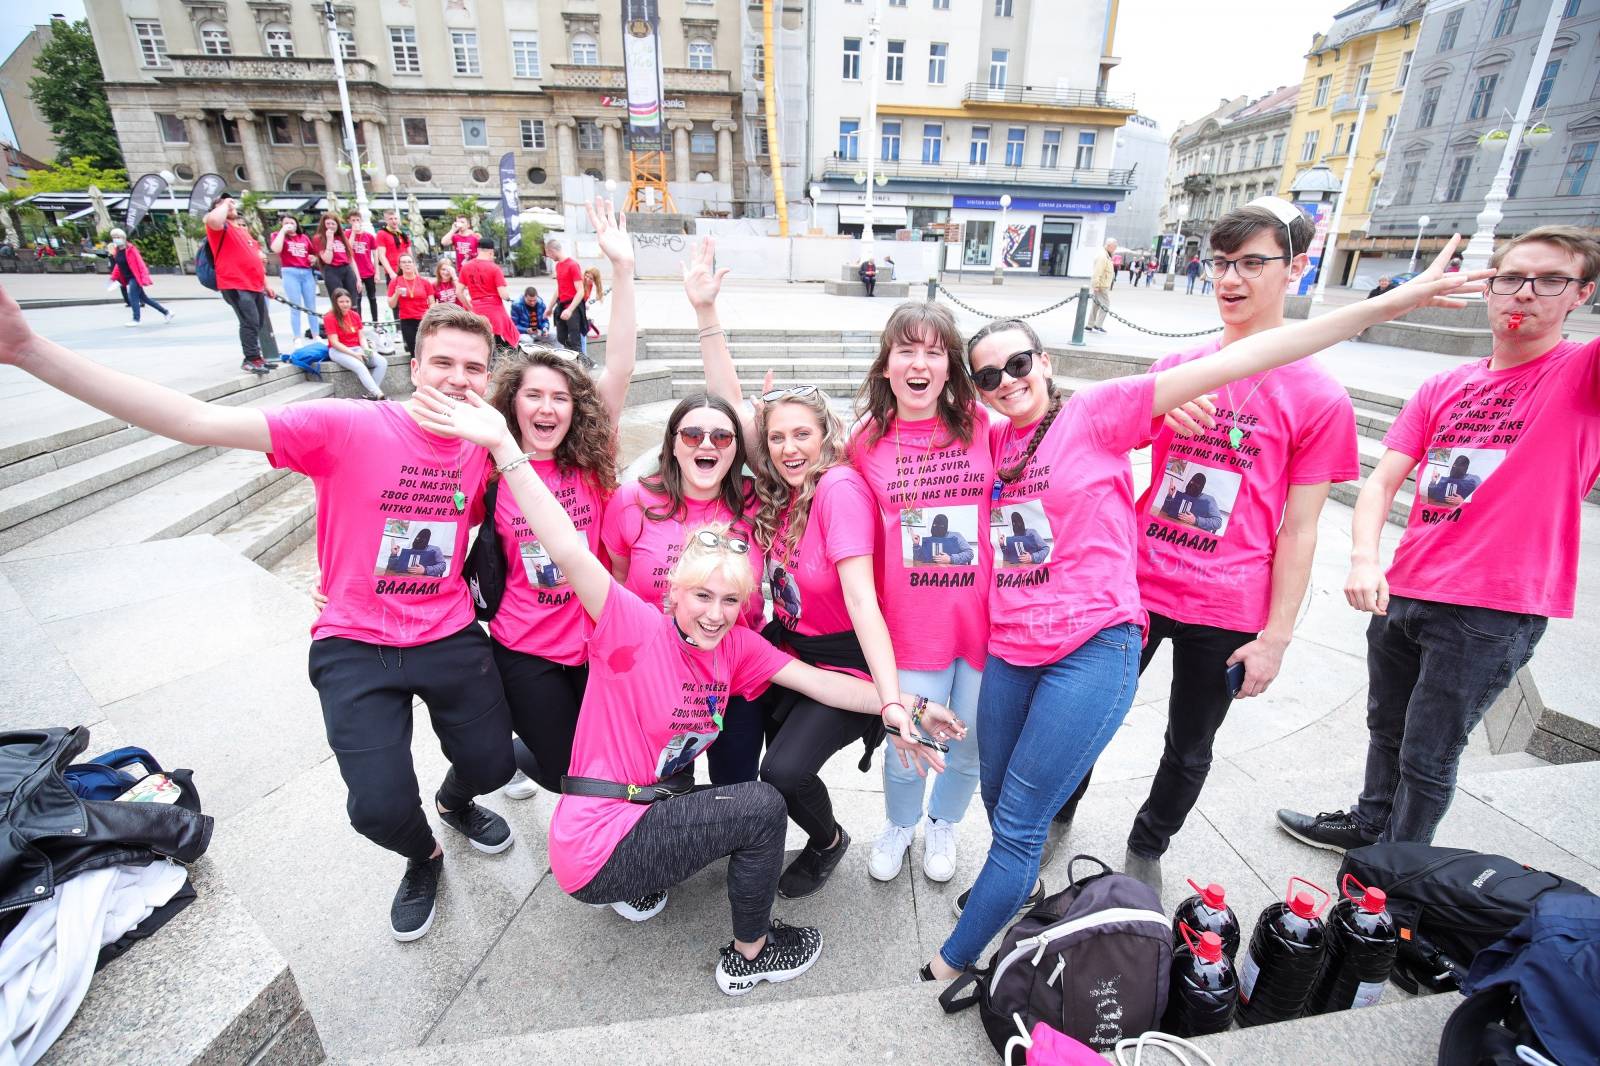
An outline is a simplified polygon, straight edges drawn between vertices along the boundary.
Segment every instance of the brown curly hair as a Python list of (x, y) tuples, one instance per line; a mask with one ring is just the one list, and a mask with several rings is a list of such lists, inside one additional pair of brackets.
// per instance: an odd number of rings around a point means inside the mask
[(530, 350), (514, 349), (503, 352), (495, 363), (489, 390), (489, 402), (504, 418), (519, 447), (524, 447), (515, 408), (515, 399), (522, 386), (526, 371), (535, 367), (547, 367), (564, 377), (572, 399), (572, 415), (568, 431), (554, 452), (557, 469), (564, 475), (576, 469), (600, 493), (609, 494), (617, 488), (617, 437), (593, 381), (585, 370), (569, 358), (550, 349), (536, 347)]
[(864, 446), (871, 447), (887, 433), (897, 410), (897, 404), (886, 374), (890, 353), (895, 346), (920, 342), (927, 335), (934, 337), (945, 352), (947, 367), (947, 384), (938, 399), (937, 413), (947, 437), (946, 445), (959, 440), (963, 445), (970, 444), (973, 436), (973, 408), (977, 402), (976, 390), (963, 360), (963, 347), (958, 326), (951, 312), (941, 304), (922, 301), (901, 303), (891, 314), (881, 334), (879, 353), (869, 369), (856, 398), (854, 411), (861, 426)]
[[(792, 396), (762, 405), (757, 421), (759, 445), (751, 459), (758, 502), (755, 518), (755, 536), (765, 552), (773, 550), (784, 511), (792, 505), (789, 522), (783, 538), (783, 556), (792, 559), (807, 525), (809, 510), (822, 475), (828, 470), (847, 461), (846, 435), (842, 422), (829, 406), (827, 398), (820, 388), (806, 396)], [(822, 448), (817, 465), (807, 472), (806, 480), (798, 491), (793, 491), (776, 466), (767, 443), (767, 432), (770, 416), (777, 407), (789, 403), (810, 409), (822, 436)]]

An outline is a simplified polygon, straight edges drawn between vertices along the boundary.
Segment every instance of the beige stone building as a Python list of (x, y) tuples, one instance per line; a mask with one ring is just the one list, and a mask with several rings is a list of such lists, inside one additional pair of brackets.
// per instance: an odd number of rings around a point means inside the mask
[[(620, 0), (349, 0), (333, 4), (368, 191), (387, 195), (386, 175), (399, 177), (401, 196), (497, 195), (499, 158), (513, 150), (525, 202), (557, 204), (562, 174), (628, 181)], [(88, 18), (102, 63), (111, 108), (131, 175), (170, 167), (182, 182), (212, 170), (236, 187), (285, 192), (349, 191), (352, 181), (321, 0), (86, 0)], [(671, 181), (719, 182), (730, 191), (729, 213), (738, 214), (748, 175), (742, 159), (741, 0), (660, 0), (665, 110), (671, 138), (666, 174)]]
[(34, 105), (28, 83), (37, 73), (35, 62), (43, 46), (50, 39), (51, 27), (47, 24), (34, 27), (0, 64), (0, 95), (15, 136), (13, 147), (24, 155), (43, 161), (55, 160), (57, 145), (53, 131)]

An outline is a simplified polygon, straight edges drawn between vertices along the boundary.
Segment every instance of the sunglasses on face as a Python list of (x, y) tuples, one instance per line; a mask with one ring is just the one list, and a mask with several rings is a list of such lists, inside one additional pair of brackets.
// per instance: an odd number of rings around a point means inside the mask
[(976, 386), (984, 392), (991, 392), (997, 389), (1002, 381), (1002, 372), (1014, 379), (1020, 379), (1028, 375), (1032, 369), (1035, 352), (1031, 349), (1017, 352), (1008, 357), (1002, 366), (991, 366), (972, 372), (972, 378)]
[(697, 543), (708, 548), (725, 547), (736, 554), (748, 554), (749, 546), (747, 541), (733, 537), (723, 537), (709, 529), (703, 529), (695, 533), (694, 538)]
[(814, 394), (817, 390), (817, 386), (806, 384), (783, 389), (775, 389), (761, 395), (760, 400), (764, 403), (769, 403), (788, 398), (802, 398)]
[(721, 428), (709, 430), (699, 427), (680, 427), (677, 431), (677, 435), (684, 444), (690, 447), (699, 447), (709, 434), (712, 445), (719, 450), (725, 450), (734, 443), (735, 435), (733, 431)]

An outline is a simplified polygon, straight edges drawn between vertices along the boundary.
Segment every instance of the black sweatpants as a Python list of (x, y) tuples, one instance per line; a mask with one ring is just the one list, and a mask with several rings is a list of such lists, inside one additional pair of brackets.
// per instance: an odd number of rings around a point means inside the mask
[(222, 289), (218, 292), (234, 311), (238, 321), (238, 330), (242, 354), (245, 359), (256, 359), (261, 357), (260, 332), (270, 328), (265, 292), (231, 289)]
[(760, 779), (774, 786), (784, 798), (791, 819), (808, 834), (810, 844), (821, 850), (832, 845), (837, 827), (827, 789), (819, 776), (820, 770), (832, 755), (854, 742), (863, 741), (879, 723), (879, 718), (827, 706), (801, 697), (781, 724), (772, 721), (769, 702), (762, 701), (766, 717), (767, 752), (760, 769)]
[(569, 320), (561, 317), (567, 306), (564, 302), (557, 300), (551, 310), (550, 317), (555, 326), (558, 343), (563, 347), (573, 351), (581, 351), (581, 340), (587, 327), (586, 311), (580, 294), (576, 299), (578, 304)]
[(414, 697), (426, 703), (432, 727), (451, 766), (436, 797), (447, 810), (461, 809), (471, 798), (502, 786), (512, 776), (511, 719), (488, 636), (475, 622), (455, 634), (408, 649), (374, 645), (346, 638), (327, 637), (312, 642), (308, 672), (321, 702), (327, 736), (348, 791), (347, 810), (353, 828), (376, 844), (415, 860), (428, 859), (436, 843), (424, 813), (411, 754)]
[(518, 764), (524, 773), (547, 791), (559, 794), (562, 777), (568, 772), (575, 733), (588, 673), (587, 666), (566, 666), (541, 657), (518, 652), (491, 640), (495, 660), (505, 692), (513, 730), (532, 758), (533, 766)]
[(636, 899), (649, 893), (670, 888), (721, 857), (728, 856), (727, 883), (735, 939), (751, 943), (768, 933), (784, 855), (786, 808), (782, 797), (772, 787), (757, 781), (731, 785), (703, 787), (685, 795), (653, 803), (591, 881), (571, 895), (582, 903), (603, 904)]

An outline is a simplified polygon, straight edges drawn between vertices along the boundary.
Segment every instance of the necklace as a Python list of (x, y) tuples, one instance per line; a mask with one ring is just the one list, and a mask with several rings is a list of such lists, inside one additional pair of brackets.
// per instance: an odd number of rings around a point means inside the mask
[[(464, 466), (462, 455), (467, 442), (459, 439), (456, 443), (455, 465), (456, 475), (456, 485), (451, 498), (455, 511), (459, 514), (464, 512), (468, 501), (462, 487), (461, 477)], [(445, 461), (441, 458), (438, 447), (432, 434), (418, 426), (424, 437), (434, 461), (441, 470), (446, 468)]]
[(1238, 424), (1245, 408), (1273, 371), (1269, 369), (1261, 377), (1245, 398), (1241, 404), (1235, 406), (1231, 394), (1231, 383), (1225, 384), (1224, 389), (1228, 399), (1233, 424), (1227, 434), (1229, 445), (1232, 449), (1237, 450), (1241, 447), (1245, 434)]
[[(908, 487), (912, 492), (913, 509), (920, 512), (923, 506), (920, 490), (920, 477), (918, 471), (913, 471), (908, 474), (911, 483)], [(931, 432), (929, 438), (920, 455), (912, 454), (912, 458), (919, 468), (927, 461), (937, 443), (935, 433)], [(897, 473), (904, 468), (904, 459), (901, 449), (901, 423), (897, 416), (895, 425), (896, 467)]]

